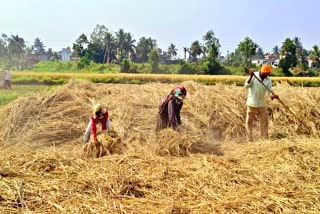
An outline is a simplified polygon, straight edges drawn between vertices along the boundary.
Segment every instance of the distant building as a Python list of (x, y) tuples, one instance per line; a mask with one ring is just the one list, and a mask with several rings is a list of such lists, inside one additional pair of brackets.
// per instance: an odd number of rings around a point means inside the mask
[(71, 56), (72, 54), (71, 50), (70, 50), (66, 48), (62, 48), (62, 51), (60, 52), (61, 60), (62, 61), (64, 62), (69, 61), (71, 60)]
[(265, 58), (263, 64), (269, 64), (274, 67), (277, 67), (279, 63), (280, 60), (279, 55), (275, 54), (269, 54), (269, 53), (265, 55)]
[(48, 61), (49, 59), (49, 55), (48, 55), (44, 53), (42, 54), (27, 54), (25, 60), (26, 58), (26, 65), (27, 67), (31, 67), (36, 64), (43, 61)]
[(256, 58), (252, 60), (252, 63), (256, 65), (257, 66), (262, 66), (264, 64), (269, 64), (274, 67), (277, 67), (279, 63), (279, 56), (275, 54), (267, 54), (263, 57), (265, 58)]
[(43, 61), (47, 61), (49, 60), (49, 56), (47, 54), (43, 53), (44, 54), (27, 54), (26, 58), (28, 59), (26, 60), (35, 61), (39, 61), (37, 62)]
[(79, 61), (80, 59), (80, 57), (71, 57), (70, 60), (73, 61)]
[(219, 56), (218, 59), (219, 63), (223, 64), (225, 62), (226, 58), (223, 56)]
[(316, 61), (309, 58), (308, 59), (308, 64), (309, 68), (315, 68), (319, 69), (320, 67), (320, 63)]
[(263, 63), (264, 65), (265, 59), (253, 59), (252, 61), (252, 65), (253, 64), (260, 67)]
[(277, 60), (279, 60), (279, 56), (276, 54), (266, 54), (265, 57), (265, 63), (273, 65), (275, 63), (276, 63)]

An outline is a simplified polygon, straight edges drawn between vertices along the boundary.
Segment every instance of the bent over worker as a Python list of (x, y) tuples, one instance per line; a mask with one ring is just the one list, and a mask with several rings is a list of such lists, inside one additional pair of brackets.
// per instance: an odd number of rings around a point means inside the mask
[(178, 127), (181, 123), (181, 119), (180, 112), (183, 105), (183, 99), (184, 101), (186, 94), (187, 96), (187, 91), (184, 86), (183, 86), (179, 84), (170, 92), (171, 93), (165, 97), (167, 98), (162, 99), (162, 100), (159, 107), (159, 114), (157, 126), (157, 129), (164, 129), (170, 127), (176, 131)]
[(104, 106), (100, 104), (96, 104), (93, 108), (89, 123), (86, 130), (84, 137), (84, 144), (88, 143), (88, 142), (90, 138), (90, 133), (92, 133), (94, 141), (95, 142), (97, 142), (97, 130), (96, 125), (100, 123), (101, 123), (102, 127), (102, 131), (106, 133), (110, 128), (110, 124), (108, 112), (106, 106)]
[(251, 142), (253, 141), (252, 131), (253, 127), (253, 122), (256, 116), (258, 116), (260, 121), (260, 128), (261, 134), (263, 138), (268, 138), (268, 117), (265, 99), (265, 93), (267, 92), (267, 88), (260, 83), (256, 78), (259, 78), (270, 90), (268, 93), (272, 100), (274, 99), (278, 99), (277, 95), (271, 93), (272, 89), (272, 80), (268, 77), (272, 70), (272, 67), (269, 65), (262, 65), (260, 72), (255, 72), (250, 69), (249, 75), (250, 75), (246, 81), (245, 86), (248, 90), (248, 96), (246, 104), (247, 106), (246, 122), (247, 136), (248, 141)]

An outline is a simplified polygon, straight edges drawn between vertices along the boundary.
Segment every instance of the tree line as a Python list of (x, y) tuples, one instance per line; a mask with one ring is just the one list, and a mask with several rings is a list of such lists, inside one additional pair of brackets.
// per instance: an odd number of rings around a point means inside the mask
[[(105, 25), (96, 25), (91, 35), (81, 34), (69, 49), (73, 49), (73, 57), (80, 57), (79, 69), (82, 69), (92, 61), (96, 63), (113, 63), (128, 64), (129, 62), (140, 63), (149, 63), (155, 73), (159, 70), (159, 63), (169, 64), (176, 63), (181, 65), (182, 71), (185, 67), (185, 73), (196, 73), (200, 70), (206, 74), (219, 74), (223, 70), (223, 66), (241, 66), (243, 65), (252, 66), (252, 60), (256, 58), (263, 59), (265, 54), (262, 48), (249, 37), (240, 42), (235, 50), (225, 56), (223, 62), (221, 60), (220, 44), (219, 39), (215, 36), (214, 31), (210, 30), (199, 40), (194, 41), (188, 46), (183, 47), (183, 59), (176, 59), (178, 51), (177, 47), (172, 43), (164, 50), (158, 47), (157, 40), (150, 37), (142, 37), (137, 40), (134, 39), (133, 34), (122, 29), (112, 33)], [(270, 53), (281, 57), (279, 65), (284, 75), (289, 76), (293, 74), (292, 69), (308, 70), (308, 59), (312, 60), (315, 66), (320, 68), (320, 53), (319, 46), (314, 45), (311, 51), (304, 48), (300, 38), (296, 37), (292, 39), (287, 38), (280, 48), (277, 44)], [(39, 54), (47, 54), (50, 59), (59, 59), (59, 55), (50, 48), (47, 51), (43, 42), (37, 37), (31, 47), (27, 47), (24, 39), (17, 35), (8, 36), (2, 33), (0, 40), (0, 62), (6, 60), (13, 64), (18, 66), (22, 64), (25, 55), (30, 53)], [(188, 68), (196, 66), (198, 71), (188, 71)]]

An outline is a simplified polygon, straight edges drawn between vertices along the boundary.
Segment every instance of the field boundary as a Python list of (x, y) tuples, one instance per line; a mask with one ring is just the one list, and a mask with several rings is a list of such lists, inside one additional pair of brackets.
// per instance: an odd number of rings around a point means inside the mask
[[(37, 72), (12, 72), (13, 80), (13, 84), (35, 84), (56, 85), (68, 83), (67, 82), (72, 79), (81, 80), (86, 80), (90, 81), (94, 83), (115, 83), (138, 84), (142, 84), (150, 82), (173, 83), (187, 81), (192, 81), (208, 85), (214, 85), (218, 83), (223, 84), (239, 85), (243, 85), (245, 80), (247, 79), (247, 76), (230, 75), (206, 75), (164, 74), (127, 74), (123, 73), (111, 74), (103, 74), (81, 73), (49, 73), (45, 72), (41, 73)], [(297, 86), (312, 87), (320, 87), (320, 77), (271, 77), (273, 83), (280, 83), (285, 82), (291, 85)]]

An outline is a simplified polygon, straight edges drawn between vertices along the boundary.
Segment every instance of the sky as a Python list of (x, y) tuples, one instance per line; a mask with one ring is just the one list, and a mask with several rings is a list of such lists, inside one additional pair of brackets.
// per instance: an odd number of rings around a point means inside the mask
[(78, 37), (83, 33), (89, 37), (96, 25), (101, 24), (105, 25), (111, 32), (115, 32), (122, 28), (127, 32), (131, 32), (137, 41), (143, 36), (150, 37), (157, 40), (157, 44), (162, 50), (166, 50), (171, 43), (175, 44), (179, 50), (178, 54), (183, 57), (183, 47), (190, 47), (192, 42), (196, 40), (202, 41), (202, 37), (207, 31), (212, 30), (220, 41), (222, 55), (226, 55), (227, 51), (233, 51), (244, 38), (248, 36), (266, 52), (270, 52), (275, 45), (281, 46), (283, 41), (287, 38), (300, 37), (305, 49), (311, 49), (314, 44), (320, 45), (320, 12), (320, 0), (270, 0), (266, 1), (256, 0), (0, 0), (0, 34), (18, 35), (26, 40), (28, 46), (33, 45), (34, 39), (38, 37), (43, 41), (46, 47), (58, 51), (73, 44)]

